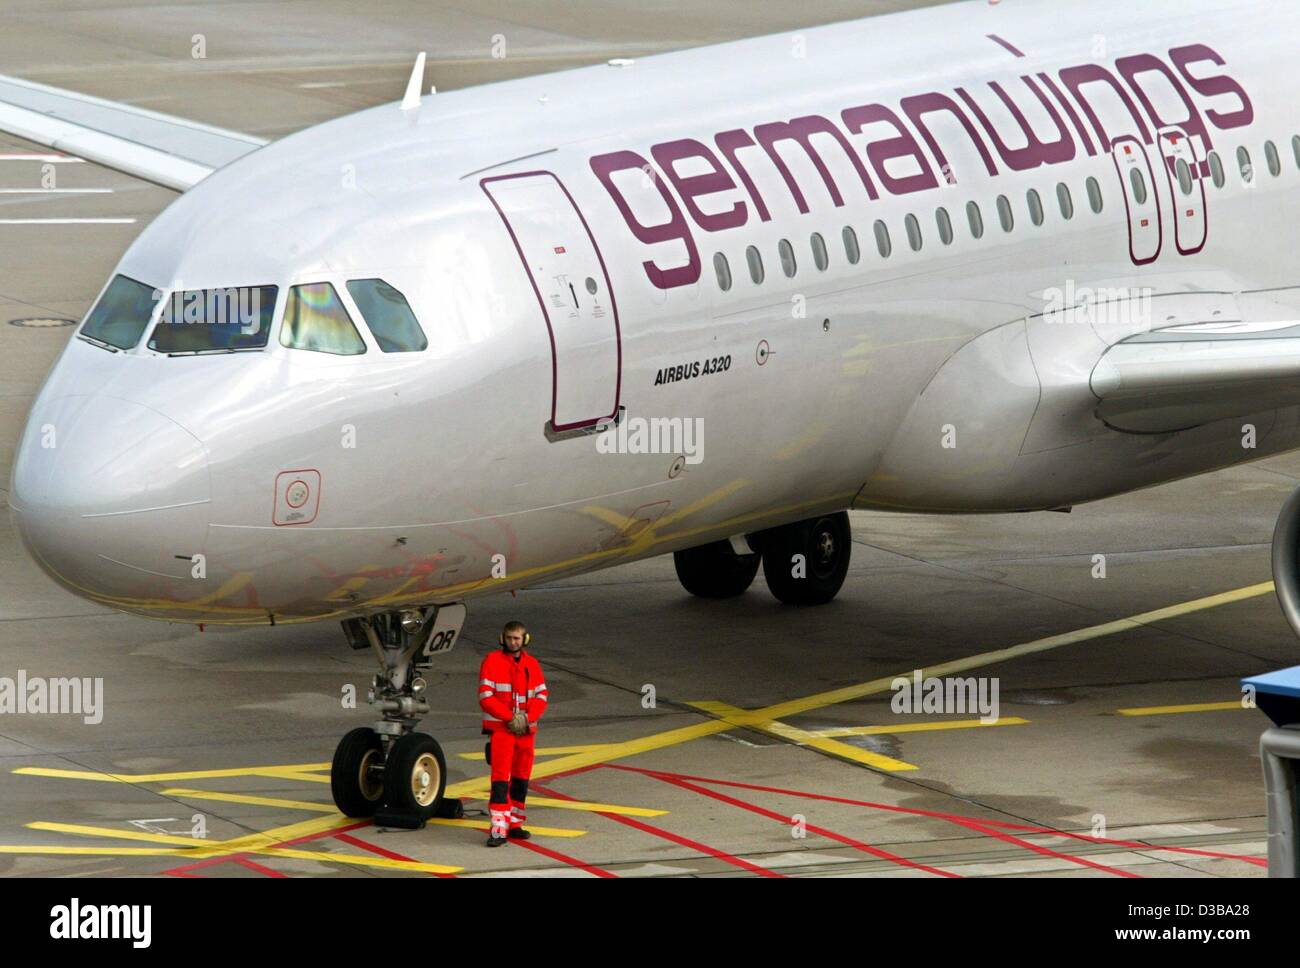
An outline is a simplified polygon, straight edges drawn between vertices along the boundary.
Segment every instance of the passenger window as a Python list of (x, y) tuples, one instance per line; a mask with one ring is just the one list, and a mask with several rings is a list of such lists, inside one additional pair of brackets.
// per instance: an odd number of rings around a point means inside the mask
[(1040, 226), (1043, 224), (1045, 215), (1043, 205), (1039, 193), (1034, 189), (1029, 189), (1026, 194), (1026, 200), (1032, 223), (1036, 226)]
[(404, 295), (381, 279), (359, 279), (346, 282), (347, 288), (381, 350), (386, 353), (423, 351), (427, 346), (427, 339)]
[(732, 278), (727, 259), (721, 252), (716, 252), (713, 258), (713, 262), (719, 288), (723, 292), (729, 291), (732, 285)]
[(289, 293), (280, 334), (281, 345), (290, 348), (340, 355), (354, 355), (366, 353), (366, 347), (332, 285), (326, 282), (294, 286)]
[(813, 233), (810, 239), (810, 243), (816, 268), (820, 271), (824, 271), (828, 268), (829, 260), (826, 244), (820, 233)]
[(1057, 190), (1058, 202), (1062, 216), (1067, 220), (1071, 219), (1074, 213), (1072, 198), (1068, 186), (1064, 183), (1058, 183)]
[(1131, 168), (1129, 173), (1135, 204), (1142, 205), (1146, 203), (1148, 196), (1148, 192), (1144, 177), (1136, 168)]
[(884, 258), (888, 258), (892, 251), (892, 245), (886, 224), (882, 220), (877, 220), (874, 224), (874, 233), (879, 253)]
[(757, 247), (750, 245), (746, 251), (746, 257), (748, 266), (752, 281), (757, 285), (762, 283), (765, 277), (765, 273), (761, 255)]
[[(1224, 169), (1221, 158), (1217, 152), (1211, 151), (1208, 158), (1212, 179), (1216, 188), (1223, 188), (1226, 182), (1226, 178)], [(1300, 138), (1297, 138), (1297, 163), (1300, 167)]]
[(783, 271), (786, 277), (791, 278), (795, 276), (797, 269), (793, 248), (790, 242), (785, 239), (780, 239), (778, 246), (779, 256)]
[(1274, 142), (1270, 140), (1265, 143), (1265, 152), (1267, 164), (1270, 172), (1274, 177), (1279, 176), (1281, 171), (1281, 163), (1279, 154), (1276, 146)]
[(1099, 214), (1103, 209), (1104, 204), (1100, 185), (1095, 177), (1089, 176), (1086, 181), (1086, 188), (1090, 207), (1093, 212)]
[(847, 226), (843, 229), (842, 236), (847, 261), (854, 266), (860, 261), (860, 248), (857, 236), (855, 231), (851, 226)]
[(129, 349), (135, 346), (148, 325), (157, 302), (161, 294), (154, 288), (118, 274), (111, 282), (89, 315), (80, 331), (80, 335), (119, 349)]
[(1008, 198), (1004, 195), (999, 195), (996, 202), (1000, 224), (1004, 232), (1011, 232), (1014, 227), (1014, 219), (1011, 205)]
[(910, 248), (914, 251), (920, 251), (923, 243), (919, 222), (914, 214), (909, 213), (905, 218), (905, 226)]
[(1177, 178), (1181, 192), (1185, 196), (1191, 195), (1193, 187), (1193, 181), (1190, 168), (1184, 159), (1178, 158), (1176, 164), (1176, 168)]
[(953, 241), (954, 235), (951, 220), (949, 215), (945, 208), (941, 207), (936, 209), (935, 217), (940, 239), (943, 245), (949, 245)]
[(966, 209), (970, 230), (973, 238), (978, 239), (982, 237), (984, 230), (981, 212), (976, 202), (971, 201), (967, 203)]
[(1253, 168), (1248, 150), (1243, 146), (1238, 148), (1237, 153), (1237, 159), (1241, 176), (1243, 180), (1247, 185), (1253, 183)]

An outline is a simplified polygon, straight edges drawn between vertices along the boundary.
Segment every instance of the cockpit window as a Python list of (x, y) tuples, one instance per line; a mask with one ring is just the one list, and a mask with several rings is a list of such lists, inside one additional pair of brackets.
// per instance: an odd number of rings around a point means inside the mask
[(135, 346), (147, 327), (160, 294), (154, 288), (119, 274), (113, 279), (90, 314), (81, 330), (80, 335), (119, 349), (129, 349)]
[(402, 293), (380, 279), (362, 279), (347, 281), (347, 288), (381, 349), (384, 353), (423, 351), (427, 346), (427, 340), (419, 323)]
[(285, 347), (342, 355), (363, 354), (366, 347), (332, 285), (328, 282), (295, 286), (290, 290), (280, 333), (280, 342)]
[(167, 354), (224, 352), (263, 348), (268, 341), (278, 290), (276, 286), (259, 286), (172, 292), (168, 295), (158, 322), (147, 344), (150, 349)]

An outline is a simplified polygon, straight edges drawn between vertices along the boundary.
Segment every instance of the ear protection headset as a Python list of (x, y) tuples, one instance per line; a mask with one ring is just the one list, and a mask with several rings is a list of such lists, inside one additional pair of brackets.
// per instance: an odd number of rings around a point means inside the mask
[[(523, 646), (526, 647), (531, 643), (531, 635), (525, 629), (523, 637)], [(506, 645), (504, 629), (499, 636), (499, 644), (503, 649)]]

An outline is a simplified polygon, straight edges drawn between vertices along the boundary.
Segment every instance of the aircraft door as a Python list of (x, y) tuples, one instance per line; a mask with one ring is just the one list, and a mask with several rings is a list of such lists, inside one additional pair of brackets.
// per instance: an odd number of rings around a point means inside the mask
[(621, 348), (617, 308), (606, 268), (594, 237), (571, 195), (554, 173), (539, 171), (483, 179), (480, 184), (506, 224), (542, 311), (549, 332), (553, 369), (551, 418), (546, 430), (556, 433), (594, 428), (618, 416), (621, 378)]
[(1206, 202), (1205, 173), (1193, 140), (1180, 127), (1160, 131), (1159, 144), (1167, 175), (1166, 179), (1174, 212), (1175, 243), (1180, 255), (1190, 255), (1201, 251), (1206, 242), (1208, 216)]
[(1157, 183), (1145, 148), (1137, 138), (1125, 135), (1114, 140), (1111, 150), (1127, 212), (1130, 257), (1135, 265), (1144, 265), (1153, 262), (1159, 255), (1163, 242), (1163, 232)]

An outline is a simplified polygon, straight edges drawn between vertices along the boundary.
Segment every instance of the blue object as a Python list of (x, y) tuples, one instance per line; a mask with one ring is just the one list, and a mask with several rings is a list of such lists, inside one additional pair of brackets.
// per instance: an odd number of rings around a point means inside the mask
[(1243, 687), (1250, 687), (1254, 689), (1256, 705), (1278, 726), (1300, 724), (1300, 665), (1241, 680)]

